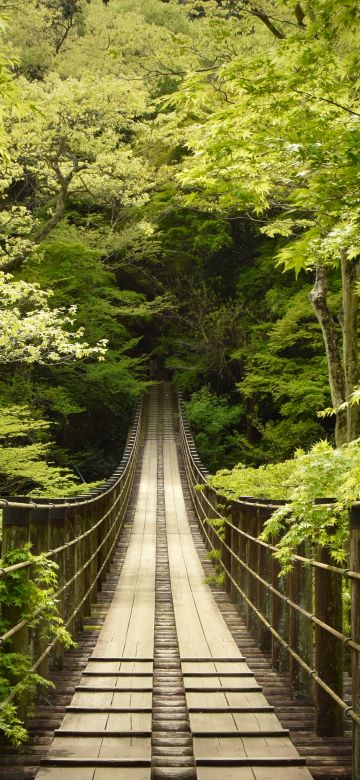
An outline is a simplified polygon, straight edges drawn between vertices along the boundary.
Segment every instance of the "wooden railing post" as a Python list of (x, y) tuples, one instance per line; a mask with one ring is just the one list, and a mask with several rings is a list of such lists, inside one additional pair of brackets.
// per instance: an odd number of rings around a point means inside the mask
[[(257, 574), (258, 562), (258, 546), (256, 541), (248, 540), (247, 547), (247, 564), (252, 572)], [(253, 605), (257, 608), (258, 606), (258, 579), (249, 572), (248, 579), (248, 590), (247, 595)], [(258, 534), (258, 517), (257, 510), (255, 507), (248, 512), (247, 528), (249, 535), (256, 539)], [(248, 617), (248, 626), (253, 635), (257, 637), (259, 629), (259, 620), (253, 611), (252, 607), (249, 606)]]
[[(234, 529), (231, 529), (231, 534), (230, 545), (232, 550), (235, 555), (239, 556), (240, 536)], [(236, 502), (232, 502), (231, 507), (231, 522), (235, 527), (239, 527), (240, 515), (239, 507)], [(241, 567), (237, 560), (233, 557), (232, 566), (232, 576), (236, 583), (240, 586), (241, 576)], [(231, 597), (235, 604), (240, 605), (241, 597), (235, 585), (232, 582), (231, 589)]]
[[(271, 553), (265, 545), (257, 544), (257, 570), (260, 576), (267, 582), (271, 582)], [(269, 623), (271, 619), (270, 608), (271, 602), (269, 590), (262, 583), (258, 581), (257, 588), (257, 602), (259, 610)], [(258, 631), (258, 639), (261, 650), (265, 653), (271, 652), (271, 633), (267, 627), (259, 620)], [(269, 518), (269, 511), (260, 507), (258, 510), (258, 536), (262, 531), (264, 526), (264, 522)]]
[[(81, 570), (85, 562), (85, 544), (83, 538), (74, 545), (73, 553), (74, 557), (75, 574), (77, 574), (74, 584), (74, 607), (79, 609), (78, 610), (74, 623), (77, 630), (83, 630), (84, 605), (80, 606), (84, 593), (84, 574)], [(74, 531), (76, 539), (77, 538), (83, 535), (85, 528), (85, 521), (82, 507), (76, 507), (74, 513)]]
[[(275, 593), (271, 594), (271, 625), (281, 637), (285, 640), (288, 636), (289, 614), (288, 607), (283, 598)], [(277, 671), (283, 672), (288, 670), (289, 662), (288, 654), (281, 643), (272, 635), (271, 649), (272, 663), (273, 668)], [(271, 576), (271, 581), (274, 588), (280, 593), (284, 595), (288, 593), (288, 576), (280, 575), (281, 567), (276, 557), (272, 553)], [(272, 545), (277, 544), (273, 538)]]
[[(91, 585), (91, 564), (89, 563), (84, 570), (83, 575), (83, 598), (89, 590)], [(88, 563), (91, 556), (91, 545), (90, 534), (88, 534), (83, 541), (83, 548), (84, 564)], [(83, 607), (83, 618), (89, 617), (91, 614), (91, 590), (86, 597)], [(83, 522), (84, 533), (88, 531), (90, 527), (90, 521), (91, 517), (88, 505), (84, 511)]]
[[(106, 533), (106, 522), (101, 521), (97, 529), (97, 542), (96, 546), (100, 548), (97, 554), (97, 573), (101, 570), (105, 555), (105, 545), (101, 545)], [(98, 522), (103, 516), (106, 510), (106, 503), (105, 499), (101, 498), (94, 504), (95, 514), (95, 522)], [(103, 569), (97, 581), (97, 588), (98, 592), (101, 592), (105, 574)]]
[[(339, 697), (343, 698), (343, 642), (320, 626), (315, 625), (315, 668), (320, 677)], [(316, 567), (315, 572), (315, 615), (319, 620), (342, 633), (342, 577), (328, 570)], [(316, 732), (319, 736), (343, 736), (343, 712), (337, 703), (319, 685), (315, 685), (315, 710)], [(328, 550), (318, 545), (317, 558), (319, 562), (326, 564), (332, 563)]]
[[(208, 535), (211, 542), (215, 548), (219, 549), (219, 543), (216, 537), (215, 530), (210, 523), (206, 523), (205, 517), (209, 517), (210, 520), (215, 519), (210, 517), (209, 516), (209, 508), (207, 503), (204, 497), (209, 498), (211, 492), (209, 487), (205, 485), (202, 491), (195, 491), (195, 497), (199, 493), (201, 505), (202, 507), (203, 521), (205, 525), (205, 529)], [(209, 543), (204, 535), (204, 540), (206, 545), (210, 550)]]
[(114, 517), (114, 512), (112, 508), (113, 496), (112, 490), (108, 495), (104, 496), (104, 511), (107, 515), (103, 525), (103, 529), (104, 537), (108, 537), (104, 545), (104, 561), (106, 561), (103, 572), (105, 578), (108, 573), (110, 569), (111, 561), (109, 555), (111, 547), (112, 539), (112, 535), (110, 534), (110, 530), (113, 523)]
[[(55, 549), (64, 545), (65, 538), (65, 508), (62, 508), (60, 504), (50, 508), (50, 519), (49, 542), (50, 549)], [(61, 670), (63, 666), (64, 650), (63, 643), (57, 642), (52, 652), (50, 660), (50, 666), (55, 669)], [(64, 550), (57, 554), (54, 559), (58, 566), (57, 573), (57, 579), (58, 583), (57, 588), (59, 590), (65, 585), (65, 557), (66, 551)], [(60, 617), (64, 620), (65, 616), (64, 601), (64, 592), (57, 599), (57, 608)]]
[[(231, 575), (232, 577), (233, 571), (233, 559), (231, 553), (226, 547), (222, 546), (221, 549), (221, 555), (224, 565)], [(232, 540), (231, 528), (225, 519), (224, 536), (224, 540), (227, 547), (231, 549), (231, 538)], [(224, 584), (227, 591), (231, 594), (231, 588), (232, 584), (231, 579), (225, 572), (225, 579)], [(225, 511), (224, 513), (226, 517), (231, 510), (229, 504), (224, 499), (225, 507), (224, 506)]]
[[(75, 538), (75, 512), (73, 507), (67, 507), (65, 514), (65, 543), (68, 543)], [(65, 552), (65, 582), (69, 582), (73, 577), (75, 573), (75, 545), (70, 545)], [(66, 623), (74, 611), (75, 593), (74, 581), (65, 589), (64, 600), (65, 621)], [(72, 633), (74, 629), (74, 619), (72, 619), (68, 626), (69, 631)]]
[[(239, 534), (239, 557), (245, 564), (247, 560), (247, 540), (243, 535)], [(240, 587), (247, 596), (247, 590), (248, 574), (244, 568), (240, 564)], [(243, 506), (240, 506), (239, 511), (239, 530), (247, 532), (246, 513)], [(240, 611), (244, 619), (246, 619), (248, 612), (248, 607), (244, 599), (240, 597)]]
[[(355, 504), (350, 511), (350, 570), (355, 572), (360, 573), (360, 504)], [(353, 641), (360, 645), (360, 581), (356, 579), (351, 579), (351, 634)], [(352, 709), (360, 716), (360, 654), (356, 649), (352, 649)], [(352, 778), (360, 778), (360, 726), (353, 721), (353, 771)]]
[[(50, 544), (50, 511), (48, 506), (43, 509), (32, 509), (30, 515), (30, 539), (33, 553), (38, 554), (48, 552)], [(32, 653), (34, 660), (40, 657), (46, 648), (49, 642), (49, 637), (43, 635), (44, 626), (41, 619), (38, 626), (34, 629), (32, 643), (33, 648)], [(45, 677), (48, 675), (49, 663), (49, 659), (47, 655), (37, 668), (37, 673)]]
[(97, 556), (95, 553), (97, 546), (97, 531), (93, 529), (96, 519), (95, 505), (93, 502), (89, 508), (89, 516), (88, 520), (89, 526), (92, 530), (89, 536), (90, 542), (90, 556), (92, 560), (90, 564), (90, 576), (92, 584), (90, 602), (91, 600), (89, 615), (91, 614), (91, 607), (97, 603), (98, 595), (98, 589), (95, 580), (97, 572)]
[[(289, 604), (289, 646), (312, 668), (313, 666), (313, 623)], [(312, 615), (313, 609), (313, 570), (311, 566), (305, 566), (302, 562), (295, 560), (289, 578), (289, 598)], [(289, 661), (289, 679), (290, 695), (295, 699), (300, 697), (312, 702), (313, 696), (313, 682), (309, 675), (304, 671), (299, 663), (290, 654)], [(297, 551), (299, 555), (305, 556), (305, 549), (303, 544)]]
[[(30, 516), (31, 510), (14, 508), (9, 507), (3, 510), (3, 527), (2, 550), (3, 555), (15, 549), (22, 549), (29, 540)], [(29, 655), (29, 634), (28, 627), (24, 626), (11, 638), (11, 642), (9, 646), (9, 652), (22, 653), (20, 654)], [(21, 619), (21, 613), (19, 608), (2, 606), (2, 611), (3, 615), (9, 622), (9, 626), (15, 626)], [(27, 706), (26, 697), (16, 700), (19, 717), (26, 720)], [(24, 577), (29, 577), (29, 569), (25, 569)], [(30, 499), (21, 499), (26, 502)], [(5, 653), (8, 647), (5, 646)]]

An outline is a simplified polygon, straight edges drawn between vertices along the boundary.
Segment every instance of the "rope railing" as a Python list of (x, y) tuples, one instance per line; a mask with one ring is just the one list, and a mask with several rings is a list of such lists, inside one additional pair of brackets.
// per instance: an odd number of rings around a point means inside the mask
[[(265, 522), (284, 501), (270, 501), (248, 496), (235, 500), (220, 495), (208, 482), (209, 474), (199, 459), (185, 415), (182, 399), (179, 394), (180, 439), (185, 471), (193, 504), (208, 549), (214, 553), (227, 590), (239, 608), (249, 629), (255, 637), (263, 651), (269, 653), (275, 670), (288, 672), (290, 693), (293, 698), (303, 697), (315, 706), (315, 732), (321, 736), (343, 736), (345, 723), (344, 715), (351, 719), (354, 733), (353, 778), (360, 776), (360, 684), (360, 504), (354, 504), (350, 511), (350, 540), (348, 566), (344, 568), (334, 565), (327, 551), (318, 545), (302, 547), (291, 556), (292, 569), (289, 574), (281, 575), (279, 562), (274, 553), (278, 550), (274, 539), (272, 544), (259, 539)], [(351, 589), (351, 607), (344, 608), (344, 586)]]
[[(58, 587), (51, 598), (57, 602), (58, 612), (65, 627), (72, 631), (83, 627), (84, 615), (90, 615), (92, 606), (96, 602), (122, 530), (134, 480), (141, 438), (142, 404), (140, 403), (136, 412), (134, 421), (120, 465), (104, 486), (88, 494), (66, 499), (1, 499), (0, 505), (3, 509), (3, 527), (2, 554), (24, 548), (24, 544), (31, 543), (31, 551), (35, 556), (41, 553), (57, 564)], [(22, 619), (19, 608), (3, 608), (3, 617), (10, 626), (0, 638), (0, 646), (3, 652), (16, 652), (30, 655), (32, 672), (36, 671), (43, 676), (47, 677), (50, 654), (57, 668), (61, 668), (64, 650), (56, 635), (52, 638), (43, 631), (41, 614), (47, 608), (44, 603), (28, 618)], [(24, 576), (31, 576), (31, 568), (37, 561), (26, 560), (0, 568), (0, 578), (6, 578), (25, 569)], [(11, 693), (3, 705), (13, 702), (15, 695)]]

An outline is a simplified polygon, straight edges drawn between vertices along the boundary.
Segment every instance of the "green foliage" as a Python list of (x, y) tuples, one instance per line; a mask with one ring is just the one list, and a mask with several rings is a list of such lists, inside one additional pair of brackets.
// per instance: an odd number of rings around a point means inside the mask
[[(76, 646), (58, 613), (56, 597), (58, 565), (44, 554), (37, 555), (31, 554), (31, 545), (29, 544), (22, 549), (9, 550), (0, 560), (1, 568), (25, 561), (31, 562), (30, 577), (28, 569), (19, 569), (9, 573), (0, 580), (0, 602), (1, 610), (0, 631), (2, 635), (11, 627), (7, 618), (8, 611), (17, 615), (18, 622), (25, 620), (30, 628), (40, 630), (42, 636), (50, 642), (55, 638), (67, 647)], [(0, 730), (14, 746), (20, 746), (27, 738), (27, 732), (17, 714), (16, 704), (26, 701), (27, 705), (32, 706), (39, 688), (55, 687), (51, 683), (33, 670), (30, 656), (18, 652), (11, 648), (15, 640), (11, 636), (0, 653)]]
[(44, 441), (44, 435), (49, 431), (49, 423), (41, 419), (35, 419), (28, 406), (12, 404), (3, 408), (0, 417), (0, 473), (2, 477), (3, 491), (9, 495), (16, 493), (21, 494), (28, 493), (32, 491), (42, 495), (65, 495), (70, 491), (79, 490), (79, 486), (75, 481), (73, 475), (69, 469), (57, 467), (50, 463), (49, 453), (50, 443)]
[[(20, 562), (27, 561), (31, 562), (31, 574), (29, 578), (27, 569), (21, 569), (11, 572), (4, 578), (0, 578), (0, 603), (6, 607), (18, 608), (22, 619), (27, 620), (30, 627), (34, 628), (45, 620), (46, 626), (45, 633), (51, 637), (57, 637), (60, 629), (61, 640), (66, 647), (75, 646), (68, 632), (64, 631), (64, 627), (58, 613), (55, 595), (57, 583), (57, 573), (58, 565), (44, 553), (34, 555), (31, 551), (31, 544), (26, 544), (23, 549), (12, 549), (5, 553), (1, 560), (1, 566), (4, 568)], [(2, 632), (8, 628), (6, 618), (2, 617), (1, 622)]]
[[(329, 549), (336, 563), (344, 563), (348, 533), (348, 509), (359, 497), (360, 461), (360, 444), (357, 440), (336, 450), (327, 441), (320, 441), (307, 452), (299, 449), (292, 459), (276, 464), (263, 465), (258, 468), (252, 468), (239, 464), (232, 470), (219, 471), (210, 481), (219, 492), (229, 498), (239, 498), (246, 495), (261, 498), (285, 500), (285, 505), (274, 511), (272, 516), (266, 523), (262, 538), (266, 540), (275, 540), (278, 547), (278, 555), (284, 571), (288, 571), (291, 553), (303, 542), (316, 543)], [(327, 505), (316, 505), (315, 499), (336, 499)]]
[(81, 341), (85, 329), (81, 328), (74, 332), (69, 331), (68, 327), (74, 324), (77, 310), (75, 305), (70, 306), (67, 312), (64, 308), (51, 309), (48, 303), (51, 293), (42, 291), (37, 283), (29, 284), (24, 281), (14, 281), (11, 275), (0, 272), (0, 292), (3, 303), (3, 307), (0, 313), (0, 363), (24, 362), (29, 363), (62, 363), (94, 356), (101, 360), (106, 352), (106, 340), (100, 340), (95, 347), (90, 347), (86, 342)]
[(0, 707), (0, 731), (13, 746), (17, 748), (21, 747), (28, 737), (28, 734), (17, 714), (17, 710), (15, 705), (7, 704)]
[[(208, 552), (207, 556), (214, 564), (215, 570), (215, 574), (207, 576), (205, 579), (206, 584), (215, 585), (219, 587), (223, 586), (225, 581), (225, 574), (220, 564), (220, 560), (221, 554), (220, 549), (214, 548)], [(212, 520), (206, 519), (205, 522), (213, 527), (215, 527), (220, 536), (223, 537), (224, 527), (224, 523), (217, 520)]]
[(240, 406), (230, 406), (225, 396), (218, 396), (211, 391), (209, 387), (204, 387), (192, 395), (189, 401), (185, 403), (187, 417), (194, 431), (196, 448), (200, 456), (208, 467), (212, 471), (227, 463), (232, 464), (236, 453), (236, 438), (234, 434), (234, 429), (237, 424), (242, 410)]

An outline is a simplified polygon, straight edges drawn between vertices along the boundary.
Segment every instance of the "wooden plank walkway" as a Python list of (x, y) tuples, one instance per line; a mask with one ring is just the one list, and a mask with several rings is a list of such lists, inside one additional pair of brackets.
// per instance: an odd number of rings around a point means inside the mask
[[(147, 780), (151, 778), (195, 778), (207, 780), (310, 780), (311, 776), (266, 699), (245, 659), (241, 654), (215, 602), (210, 589), (204, 582), (202, 569), (191, 533), (182, 490), (176, 448), (173, 405), (169, 387), (152, 388), (147, 401), (144, 451), (138, 496), (130, 542), (116, 591), (95, 648), (49, 751), (37, 775), (39, 780), (128, 780)], [(163, 495), (170, 586), (166, 594), (164, 552), (157, 542)], [(191, 732), (190, 749), (182, 740), (188, 724)], [(172, 611), (164, 613), (164, 592)], [(176, 632), (171, 628), (171, 613), (175, 618)], [(161, 737), (154, 741), (154, 732)]]

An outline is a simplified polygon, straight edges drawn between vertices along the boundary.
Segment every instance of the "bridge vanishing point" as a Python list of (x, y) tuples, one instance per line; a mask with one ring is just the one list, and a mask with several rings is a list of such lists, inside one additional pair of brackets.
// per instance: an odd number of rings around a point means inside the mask
[[(229, 596), (214, 598), (215, 590), (205, 582), (203, 565), (206, 554), (200, 525), (190, 507), (184, 473), (188, 474), (190, 491), (195, 499), (196, 470), (202, 472), (188, 436), (188, 454), (180, 455), (176, 402), (170, 385), (164, 382), (150, 388), (130, 439), (122, 468), (105, 491), (80, 499), (75, 503), (39, 504), (19, 503), (5, 510), (4, 530), (8, 548), (30, 538), (62, 564), (60, 603), (66, 624), (80, 629), (100, 593), (99, 574), (106, 576), (120, 540), (124, 544), (120, 574), (100, 632), (52, 742), (37, 771), (37, 780), (176, 780), (309, 780), (313, 776), (289, 735), (288, 724), (282, 724), (261, 687), (229, 618)], [(309, 658), (301, 663), (299, 645), (303, 640), (313, 646), (306, 622), (287, 620), (280, 595), (271, 605), (263, 580), (271, 562), (265, 546), (256, 552), (258, 567), (254, 566), (254, 584), (246, 571), (255, 557), (248, 527), (248, 553), (245, 565), (246, 583), (240, 572), (241, 538), (236, 546), (235, 531), (225, 532), (223, 561), (228, 591), (234, 595), (236, 581), (240, 582), (249, 629), (254, 629), (263, 648), (271, 651), (281, 673), (282, 646), (292, 649), (292, 688), (306, 693), (305, 673)], [(321, 771), (317, 777), (352, 777), (346, 756), (351, 744), (339, 723), (339, 715), (356, 713), (347, 696), (346, 679), (342, 699), (335, 683), (336, 710), (324, 686), (320, 690), (328, 697), (319, 706), (328, 710), (334, 736), (326, 742), (319, 736), (313, 750), (330, 750), (330, 743), (338, 747), (339, 758), (336, 773)], [(33, 644), (34, 668), (42, 672), (49, 656), (63, 664), (61, 649), (39, 637)], [(326, 585), (328, 599), (332, 599), (338, 585), (333, 571)], [(24, 625), (16, 633), (19, 650), (30, 641)], [(330, 630), (331, 648), (337, 649), (343, 626)], [(209, 525), (206, 534), (211, 547), (218, 532)], [(219, 517), (219, 507), (213, 506), (209, 517)], [(303, 599), (299, 599), (300, 610), (310, 615)], [(230, 565), (229, 548), (235, 550), (234, 566)], [(249, 633), (244, 647), (254, 647)], [(197, 501), (208, 501), (205, 490)], [(275, 577), (270, 575), (271, 588), (275, 589)], [(323, 684), (329, 687), (332, 670)], [(186, 438), (186, 425), (183, 421), (182, 438)], [(294, 582), (289, 596), (295, 600)], [(250, 615), (249, 604), (256, 605)], [(281, 641), (283, 628), (287, 639)], [(269, 614), (273, 619), (270, 631)]]

